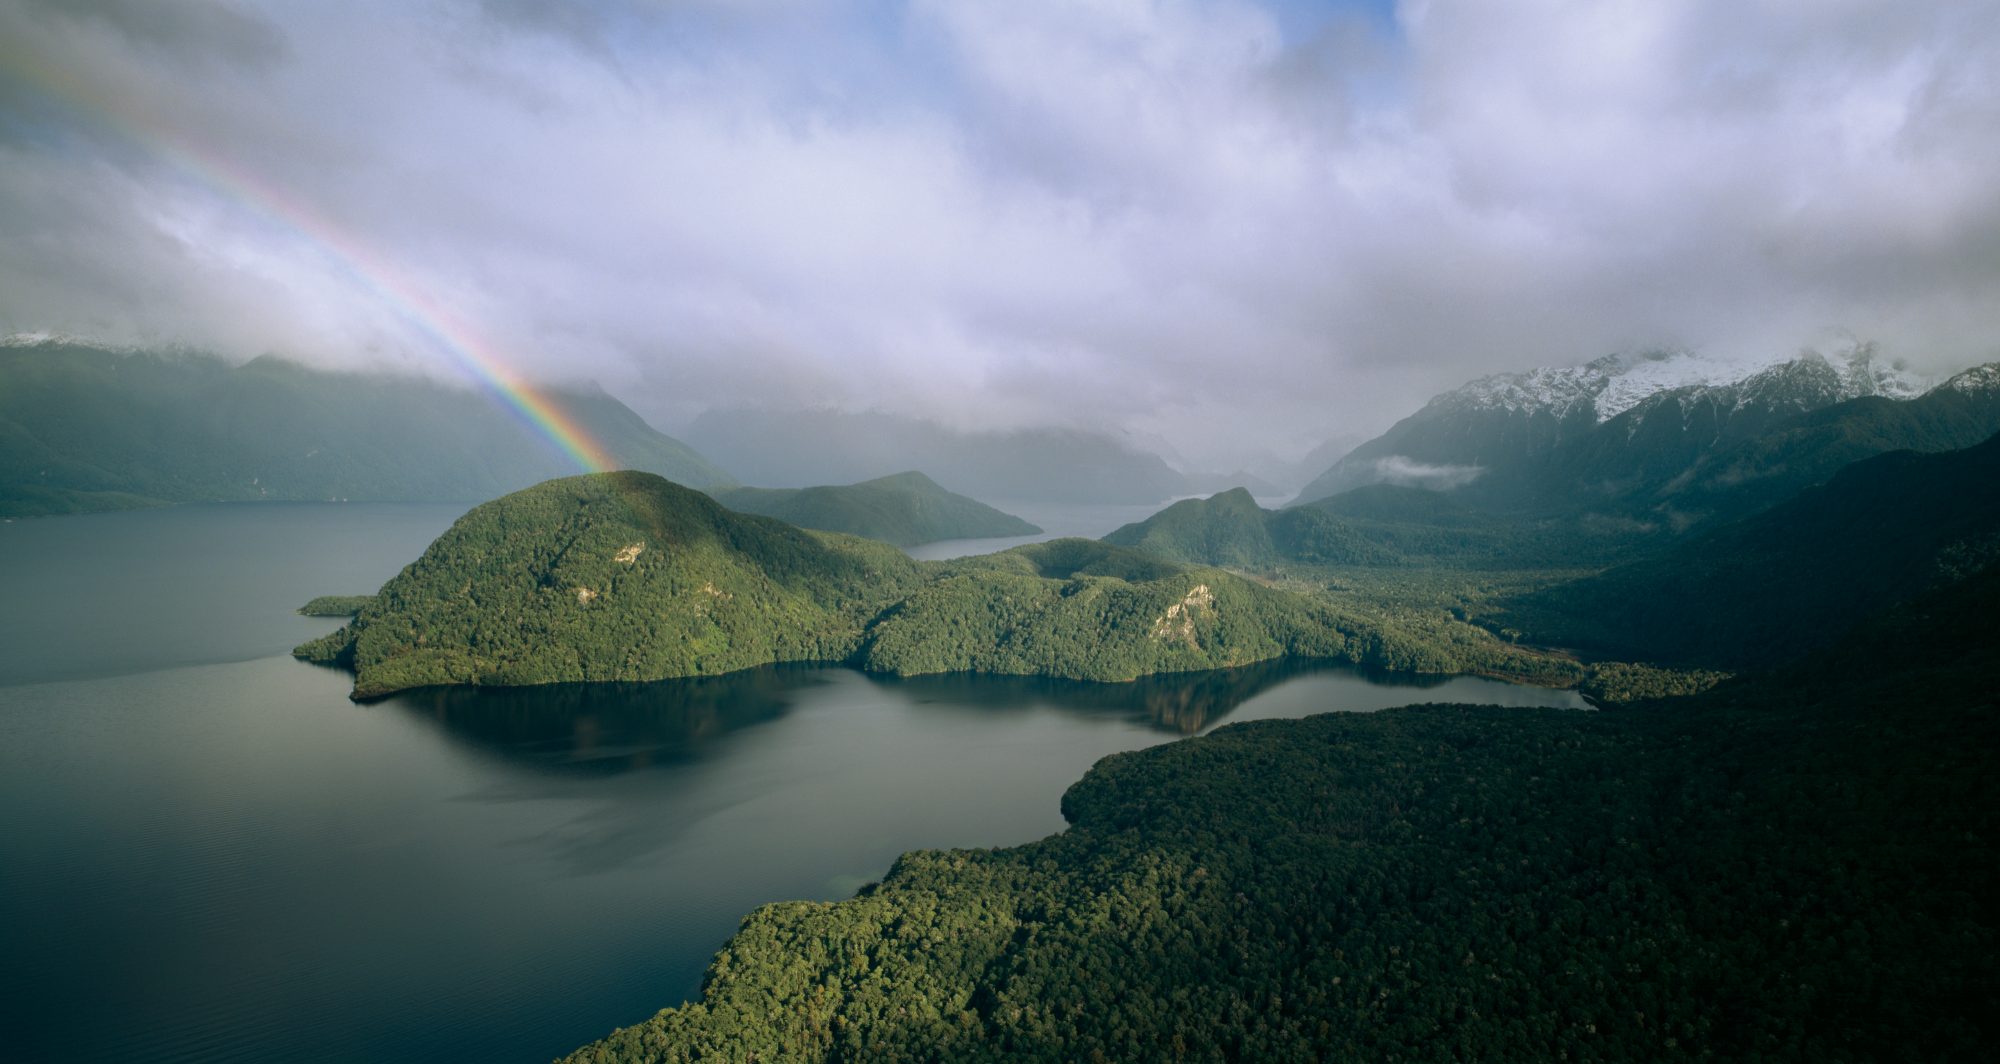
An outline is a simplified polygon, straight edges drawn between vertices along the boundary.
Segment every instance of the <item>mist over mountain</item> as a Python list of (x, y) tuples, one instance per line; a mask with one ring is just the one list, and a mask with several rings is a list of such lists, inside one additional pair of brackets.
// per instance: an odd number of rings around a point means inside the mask
[(1105, 433), (1053, 428), (976, 432), (960, 432), (934, 422), (887, 414), (825, 410), (791, 411), (734, 409), (703, 412), (684, 432), (690, 444), (750, 484), (768, 487), (800, 487), (875, 479), (915, 468), (951, 491), (981, 499), (1144, 504), (1191, 492), (1189, 479), (1161, 459)]
[(1482, 378), (1438, 396), (1384, 434), (1354, 449), (1301, 492), (1292, 504), (1309, 503), (1366, 485), (1384, 484), (1449, 492), (1468, 505), (1505, 511), (1598, 509), (1689, 524), (1716, 514), (1743, 513), (1776, 501), (1860, 458), (1898, 448), (1941, 450), (1970, 446), (2000, 428), (2000, 392), (1987, 387), (1991, 368), (1967, 371), (1938, 384), (1879, 359), (1872, 347), (1862, 345), (1834, 358), (1810, 351), (1792, 359), (1761, 364), (1724, 362), (1686, 353), (1610, 356), (1576, 367), (1531, 370)]
[[(576, 459), (492, 397), (420, 378), (317, 370), (269, 356), (239, 366), (198, 354), (111, 350), (68, 339), (0, 345), (0, 513), (17, 515), (87, 511), (199, 501), (475, 501), (575, 471)], [(620, 466), (650, 471), (696, 486), (733, 486), (733, 478), (684, 444), (653, 429), (636, 413), (608, 395), (550, 391), (542, 396), (560, 416), (577, 424)]]

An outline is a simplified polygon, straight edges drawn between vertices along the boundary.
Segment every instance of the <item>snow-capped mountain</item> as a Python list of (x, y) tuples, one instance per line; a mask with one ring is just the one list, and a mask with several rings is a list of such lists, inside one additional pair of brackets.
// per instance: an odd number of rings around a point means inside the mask
[(2000, 393), (2000, 363), (1991, 363), (1971, 368), (1953, 376), (1937, 387), (1937, 391), (1950, 391), (1967, 394), (1983, 394)]
[(39, 331), (14, 333), (0, 338), (0, 348), (16, 348), (48, 346), (71, 346), (88, 347), (100, 350), (125, 350), (121, 347), (73, 335), (43, 330)]
[(1903, 401), (1925, 394), (1929, 382), (1863, 344), (1833, 357), (1810, 351), (1789, 359), (1741, 360), (1682, 351), (1609, 355), (1581, 365), (1486, 376), (1433, 398), (1425, 407), (1342, 459), (1300, 493), (1295, 503), (1308, 502), (1371, 483), (1392, 483), (1443, 490), (1462, 489), (1521, 505), (1629, 492), (1641, 483), (1659, 486), (1718, 449), (1749, 439), (1799, 415), (1867, 396)]
[(1810, 351), (1791, 359), (1734, 360), (1684, 350), (1610, 354), (1578, 366), (1534, 369), (1483, 377), (1433, 399), (1428, 407), (1442, 411), (1497, 410), (1530, 415), (1544, 413), (1560, 419), (1585, 410), (1598, 422), (1608, 421), (1657, 394), (1691, 388), (1714, 389), (1761, 381), (1766, 389), (1795, 381), (1836, 401), (1867, 395), (1907, 398), (1924, 392), (1927, 383), (1902, 367), (1880, 361), (1872, 345), (1861, 345), (1834, 358)]

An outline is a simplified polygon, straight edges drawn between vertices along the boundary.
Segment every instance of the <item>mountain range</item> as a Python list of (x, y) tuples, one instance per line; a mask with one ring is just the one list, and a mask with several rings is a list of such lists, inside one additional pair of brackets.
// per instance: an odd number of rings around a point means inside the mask
[[(1863, 345), (1833, 358), (1810, 351), (1790, 360), (1759, 363), (1724, 362), (1685, 352), (1606, 356), (1581, 366), (1493, 375), (1442, 394), (1380, 436), (1354, 449), (1308, 485), (1293, 504), (1310, 502), (1367, 484), (1386, 483), (1458, 492), (1487, 506), (1508, 508), (1617, 504), (1645, 507), (1665, 504), (1691, 481), (1697, 483), (1735, 447), (1784, 427), (1803, 415), (1854, 400), (1908, 401), (1933, 390), (1926, 381), (1895, 365), (1884, 365), (1870, 346)], [(1993, 430), (1989, 428), (1951, 443), (1965, 447)]]
[[(321, 371), (266, 355), (241, 366), (194, 354), (130, 352), (55, 337), (0, 345), (0, 515), (46, 514), (199, 501), (478, 501), (576, 470), (574, 461), (537, 430), (487, 396), (415, 377)], [(581, 428), (620, 466), (651, 471), (697, 486), (731, 486), (734, 478), (679, 441), (658, 432), (622, 403), (602, 393), (551, 390), (542, 395), (558, 417)]]
[[(1932, 386), (1894, 367), (1882, 367), (1864, 346), (1838, 360), (1812, 353), (1738, 374), (1693, 356), (1613, 357), (1565, 370), (1535, 370), (1480, 379), (1443, 395), (1337, 462), (1290, 504), (1382, 525), (1384, 504), (1399, 512), (1387, 523), (1402, 532), (1438, 526), (1437, 515), (1452, 529), (1506, 529), (1502, 541), (1440, 539), (1417, 552), (1427, 560), (1485, 557), (1515, 564), (1588, 564), (1618, 559), (1772, 506), (1860, 459), (1898, 449), (1937, 452), (1974, 446), (2000, 430), (2000, 364), (1973, 367)], [(1721, 379), (1687, 383), (1707, 370)]]

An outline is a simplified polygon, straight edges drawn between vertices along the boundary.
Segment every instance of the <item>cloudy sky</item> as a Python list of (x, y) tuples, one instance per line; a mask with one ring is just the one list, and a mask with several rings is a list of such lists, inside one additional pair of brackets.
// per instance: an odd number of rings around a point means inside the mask
[(1983, 0), (1322, 0), (665, 0), (574, 4), (480, 0), (0, 0), (0, 331), (58, 330), (104, 339), (460, 374), (467, 351), (545, 380), (596, 380), (670, 430), (705, 406), (835, 406), (933, 416), (969, 426), (1081, 424), (1169, 440), (1196, 463), (1223, 466), (1258, 448), (1295, 453), (1327, 437), (1380, 429), (1437, 391), (1482, 373), (1665, 344), (1756, 356), (1863, 336), (1925, 368), (2000, 358), (2000, 5)]

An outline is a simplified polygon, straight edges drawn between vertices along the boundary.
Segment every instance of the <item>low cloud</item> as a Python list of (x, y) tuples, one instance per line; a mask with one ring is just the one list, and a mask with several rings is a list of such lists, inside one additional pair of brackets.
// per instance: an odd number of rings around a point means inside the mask
[(1373, 465), (1378, 482), (1441, 491), (1448, 491), (1468, 485), (1477, 479), (1485, 472), (1484, 468), (1476, 465), (1436, 464), (1425, 463), (1402, 455), (1390, 455), (1374, 461)]

